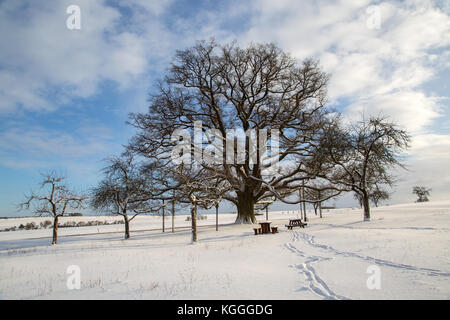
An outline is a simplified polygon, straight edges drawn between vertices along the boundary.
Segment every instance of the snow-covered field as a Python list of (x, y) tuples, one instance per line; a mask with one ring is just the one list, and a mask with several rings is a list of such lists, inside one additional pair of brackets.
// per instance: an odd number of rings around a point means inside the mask
[[(131, 223), (131, 240), (123, 240), (123, 225), (114, 225), (60, 229), (58, 246), (50, 246), (51, 229), (7, 232), (0, 232), (0, 299), (272, 299), (450, 299), (450, 201), (380, 207), (373, 209), (371, 222), (363, 222), (361, 209), (341, 209), (325, 211), (323, 220), (310, 214), (309, 225), (304, 229), (287, 230), (284, 225), (289, 217), (296, 218), (295, 212), (270, 212), (269, 217), (273, 224), (279, 226), (280, 233), (254, 236), (251, 225), (233, 225), (234, 215), (219, 215), (221, 225), (217, 233), (214, 226), (215, 218), (213, 214), (200, 222), (198, 245), (191, 245), (190, 229), (178, 228), (172, 234), (170, 216), (166, 221), (166, 233), (154, 229), (161, 228), (161, 217), (141, 216)], [(81, 289), (68, 290), (67, 281), (72, 275), (67, 273), (67, 268), (72, 265), (80, 266)], [(39, 222), (49, 218), (0, 219), (0, 229), (32, 221)], [(65, 221), (96, 220), (100, 221), (118, 219), (113, 217), (62, 218), (61, 224)], [(190, 226), (184, 215), (175, 218), (176, 227)]]

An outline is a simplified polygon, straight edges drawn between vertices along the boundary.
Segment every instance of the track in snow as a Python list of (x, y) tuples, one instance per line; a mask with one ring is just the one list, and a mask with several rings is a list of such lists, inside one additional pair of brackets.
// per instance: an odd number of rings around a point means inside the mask
[(305, 263), (294, 265), (305, 277), (308, 283), (307, 289), (319, 296), (325, 299), (330, 300), (348, 300), (348, 298), (338, 295), (331, 290), (324, 280), (320, 278), (313, 266), (313, 264), (323, 261), (331, 260), (331, 258), (326, 258), (318, 256), (305, 256), (304, 252), (295, 247), (294, 243), (299, 240), (299, 234), (296, 232), (294, 232), (292, 241), (285, 244), (286, 248), (297, 255), (306, 259)]
[(340, 251), (330, 246), (322, 244), (317, 243), (314, 236), (304, 233), (297, 233), (297, 238), (300, 236), (310, 245), (314, 247), (322, 249), (332, 253), (336, 255), (347, 257), (352, 257), (362, 259), (370, 263), (373, 263), (378, 265), (390, 267), (400, 269), (426, 273), (432, 276), (444, 276), (449, 277), (450, 273), (439, 270), (427, 268), (422, 268), (409, 265), (396, 263), (386, 260), (376, 258), (368, 256), (363, 256), (356, 253)]

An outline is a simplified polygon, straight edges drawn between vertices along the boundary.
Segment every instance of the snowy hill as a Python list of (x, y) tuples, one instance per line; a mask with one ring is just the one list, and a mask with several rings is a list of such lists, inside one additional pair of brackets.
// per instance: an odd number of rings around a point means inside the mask
[[(51, 229), (0, 232), (0, 298), (5, 299), (86, 299), (90, 298), (139, 299), (333, 299), (450, 299), (450, 201), (387, 206), (372, 209), (372, 221), (364, 222), (361, 209), (338, 209), (325, 211), (322, 220), (308, 212), (310, 219), (306, 228), (289, 231), (283, 226), (291, 218), (296, 218), (297, 212), (270, 212), (269, 217), (273, 225), (278, 225), (280, 233), (254, 236), (251, 225), (234, 225), (235, 215), (220, 215), (220, 227), (218, 233), (212, 225), (215, 220), (214, 214), (200, 221), (199, 243), (193, 246), (190, 242), (189, 222), (180, 216), (175, 218), (175, 233), (170, 232), (171, 221), (169, 216), (166, 221), (166, 233), (161, 233), (161, 217), (138, 217), (131, 225), (131, 240), (123, 240), (122, 225), (110, 225), (60, 229), (60, 245), (50, 246)], [(69, 290), (67, 286), (68, 266), (79, 266), (81, 285), (79, 290)], [(0, 229), (17, 224), (19, 219), (0, 220)], [(94, 220), (119, 219), (112, 217), (72, 217), (67, 219), (85, 219)], [(45, 218), (26, 218), (38, 222)]]

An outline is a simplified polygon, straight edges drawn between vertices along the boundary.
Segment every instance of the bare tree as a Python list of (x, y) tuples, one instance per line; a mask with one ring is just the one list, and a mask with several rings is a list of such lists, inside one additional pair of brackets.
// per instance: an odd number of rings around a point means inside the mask
[(132, 154), (125, 154), (120, 157), (114, 156), (107, 159), (108, 165), (102, 170), (106, 177), (101, 181), (97, 187), (93, 188), (92, 193), (91, 206), (95, 209), (101, 211), (107, 211), (110, 213), (122, 216), (124, 220), (125, 230), (125, 240), (130, 237), (129, 223), (138, 215), (144, 213), (157, 212), (160, 207), (156, 203), (152, 201), (151, 190), (151, 178), (136, 163)]
[(198, 207), (209, 209), (218, 204), (222, 196), (227, 191), (227, 184), (221, 183), (221, 179), (213, 175), (202, 168), (190, 165), (186, 166), (180, 165), (173, 171), (180, 183), (179, 194), (181, 196), (180, 201), (189, 201), (191, 208), (192, 238), (192, 242), (194, 243), (198, 241), (197, 230), (197, 211)]
[(412, 193), (416, 195), (419, 198), (415, 201), (418, 202), (427, 202), (429, 201), (428, 196), (430, 196), (430, 192), (433, 190), (423, 186), (414, 186), (413, 189)]
[(336, 189), (335, 187), (325, 183), (323, 182), (318, 182), (306, 185), (305, 190), (306, 197), (305, 202), (312, 203), (314, 209), (315, 215), (319, 214), (320, 218), (322, 218), (322, 203), (326, 200), (336, 197), (342, 192)]
[[(376, 206), (374, 207), (378, 207), (380, 201), (384, 201), (389, 199), (390, 197), (390, 193), (386, 190), (381, 188), (377, 185), (373, 186), (369, 186), (368, 190), (369, 196), (369, 200)], [(360, 194), (356, 193), (354, 193), (354, 198), (358, 201), (360, 208), (363, 208), (363, 198)]]
[(43, 179), (40, 186), (42, 191), (40, 194), (32, 192), (30, 195), (25, 196), (26, 200), (20, 204), (20, 209), (29, 209), (33, 206), (34, 213), (40, 216), (53, 216), (53, 232), (52, 245), (57, 244), (58, 236), (58, 223), (59, 217), (72, 214), (85, 207), (83, 205), (88, 196), (78, 194), (70, 189), (64, 182), (66, 178), (53, 172), (46, 174), (42, 174)]
[(370, 187), (382, 184), (392, 186), (395, 178), (389, 173), (391, 168), (404, 166), (399, 159), (400, 153), (408, 148), (410, 139), (409, 135), (404, 130), (400, 129), (394, 124), (389, 122), (384, 117), (373, 117), (368, 120), (361, 121), (348, 127), (344, 127), (338, 122), (333, 123), (328, 129), (321, 147), (322, 152), (321, 156), (327, 156), (327, 163), (334, 163), (334, 170), (328, 170), (329, 174), (322, 176), (345, 191), (354, 191), (362, 201), (362, 205), (364, 209), (364, 220), (370, 220)]
[[(204, 153), (206, 146), (195, 147), (195, 143), (188, 142), (194, 151), (194, 158), (205, 170), (214, 172), (230, 185), (230, 189), (222, 198), (237, 205), (238, 216), (236, 222), (249, 223), (255, 222), (254, 205), (259, 201), (275, 197), (282, 201), (295, 201), (288, 197), (297, 191), (303, 180), (311, 178), (313, 174), (308, 171), (306, 164), (317, 149), (317, 143), (323, 131), (324, 123), (329, 121), (325, 107), (328, 76), (321, 71), (317, 61), (307, 59), (300, 63), (273, 44), (254, 44), (242, 49), (234, 43), (227, 45), (219, 45), (212, 40), (199, 42), (193, 47), (182, 51), (178, 51), (167, 75), (157, 86), (151, 98), (148, 113), (130, 114), (130, 124), (137, 128), (138, 132), (130, 142), (129, 149), (154, 161), (163, 161), (171, 158), (171, 152), (180, 141), (171, 138), (175, 129), (194, 133), (196, 123), (201, 123), (200, 131), (208, 139), (201, 139), (200, 144), (213, 145), (222, 162), (213, 166), (195, 157), (197, 153)], [(263, 144), (258, 143), (257, 151), (252, 150), (252, 132), (256, 140), (263, 141), (265, 137), (271, 146), (269, 161), (260, 160), (265, 151)], [(285, 163), (275, 172), (266, 175), (264, 171), (271, 167), (273, 158)], [(242, 136), (234, 135), (231, 140), (233, 144), (229, 146), (227, 136), (239, 129), (246, 133)], [(241, 154), (236, 146), (240, 141), (244, 147)], [(279, 143), (278, 152), (273, 147), (276, 139)], [(262, 128), (267, 130), (266, 138), (261, 132)], [(225, 142), (227, 146), (223, 153), (223, 143), (218, 142)], [(279, 133), (278, 139), (271, 130)], [(255, 161), (251, 159), (257, 153)]]
[(389, 199), (390, 197), (390, 196), (389, 192), (383, 189), (377, 187), (375, 190), (371, 191), (369, 195), (369, 197), (372, 202), (377, 208), (380, 202), (381, 201), (385, 201)]
[(197, 212), (198, 208), (209, 209), (217, 205), (221, 201), (222, 197), (229, 189), (229, 185), (223, 180), (219, 174), (215, 174), (194, 163), (186, 164), (183, 163), (175, 167), (171, 166), (152, 166), (152, 170), (155, 175), (160, 177), (154, 180), (154, 190), (159, 190), (154, 192), (154, 198), (164, 199), (171, 196), (172, 201), (177, 201), (178, 203), (190, 205), (192, 230), (192, 242), (195, 243), (198, 241), (197, 222)]

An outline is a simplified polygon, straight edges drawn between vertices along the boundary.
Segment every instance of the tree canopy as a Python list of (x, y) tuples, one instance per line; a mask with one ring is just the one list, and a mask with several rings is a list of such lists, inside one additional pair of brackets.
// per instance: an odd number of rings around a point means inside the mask
[[(320, 68), (318, 62), (310, 59), (299, 62), (273, 44), (252, 44), (242, 49), (235, 43), (220, 45), (212, 40), (198, 42), (195, 46), (177, 52), (167, 74), (156, 86), (151, 95), (148, 112), (130, 115), (129, 123), (139, 130), (129, 143), (129, 149), (145, 157), (149, 161), (162, 163), (166, 166), (172, 166), (172, 151), (180, 142), (181, 136), (185, 149), (184, 159), (196, 161), (205, 171), (213, 172), (229, 185), (229, 189), (221, 197), (235, 204), (238, 210), (237, 222), (255, 222), (254, 203), (274, 197), (282, 201), (295, 201), (289, 198), (301, 185), (303, 180), (313, 179), (311, 160), (316, 152), (325, 123), (330, 122), (329, 111), (325, 108), (328, 77)], [(216, 161), (206, 161), (211, 154)], [(178, 130), (178, 135), (174, 137), (174, 130)]]

